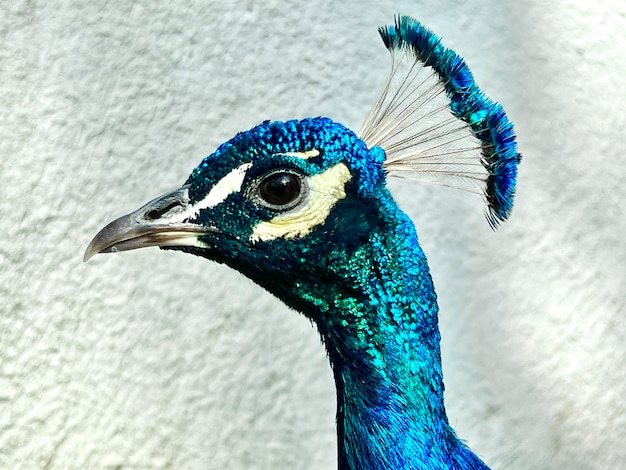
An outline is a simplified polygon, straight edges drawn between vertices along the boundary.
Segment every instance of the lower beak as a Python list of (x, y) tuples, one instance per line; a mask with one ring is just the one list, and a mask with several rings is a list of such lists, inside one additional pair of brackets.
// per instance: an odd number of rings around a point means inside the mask
[(153, 200), (135, 211), (112, 221), (99, 231), (90, 243), (85, 252), (83, 261), (87, 261), (96, 254), (130, 250), (154, 246), (162, 247), (187, 246), (205, 246), (197, 237), (210, 232), (216, 232), (214, 228), (201, 226), (188, 221), (195, 216), (192, 205), (189, 199), (188, 186), (184, 186), (176, 190)]

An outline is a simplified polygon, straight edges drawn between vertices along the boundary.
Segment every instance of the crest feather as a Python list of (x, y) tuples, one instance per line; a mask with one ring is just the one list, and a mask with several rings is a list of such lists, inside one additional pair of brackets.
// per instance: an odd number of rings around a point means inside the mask
[(486, 217), (493, 228), (508, 217), (512, 209), (518, 165), (520, 161), (512, 125), (501, 106), (486, 96), (475, 83), (470, 69), (459, 55), (443, 46), (439, 37), (410, 17), (399, 16), (394, 25), (378, 28), (381, 38), (392, 56), (392, 67), (388, 81), (359, 133), (369, 147), (380, 146), (386, 153), (385, 168), (391, 175), (453, 187), (484, 195), (487, 206)]

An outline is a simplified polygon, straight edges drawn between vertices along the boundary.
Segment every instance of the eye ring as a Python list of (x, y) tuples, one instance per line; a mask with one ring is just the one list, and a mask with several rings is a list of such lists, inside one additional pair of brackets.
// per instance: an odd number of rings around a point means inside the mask
[(284, 212), (294, 208), (300, 204), (304, 199), (308, 191), (304, 175), (293, 170), (285, 169), (281, 169), (268, 172), (255, 179), (249, 192), (253, 198), (258, 204), (275, 211)]

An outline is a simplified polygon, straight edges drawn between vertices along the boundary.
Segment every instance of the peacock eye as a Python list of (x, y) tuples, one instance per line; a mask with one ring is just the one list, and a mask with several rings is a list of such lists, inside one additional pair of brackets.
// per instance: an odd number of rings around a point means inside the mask
[(287, 210), (296, 206), (303, 198), (305, 191), (305, 184), (302, 176), (292, 171), (281, 170), (272, 172), (264, 176), (258, 181), (257, 192), (257, 197), (261, 203), (270, 208), (276, 210)]

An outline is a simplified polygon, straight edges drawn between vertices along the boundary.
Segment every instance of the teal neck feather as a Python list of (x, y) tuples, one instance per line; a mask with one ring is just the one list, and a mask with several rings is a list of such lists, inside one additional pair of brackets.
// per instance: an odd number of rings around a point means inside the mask
[(486, 468), (479, 459), (460, 443), (449, 426), (444, 407), (436, 298), (425, 257), (418, 244), (413, 224), (393, 205), (396, 217), (385, 221), (354, 254), (336, 251), (329, 256), (328, 265), (343, 267), (337, 274), (343, 282), (333, 280), (334, 286), (353, 286), (348, 292), (337, 288), (329, 292), (329, 286), (317, 287), (315, 297), (322, 308), (329, 304), (329, 310), (316, 312), (325, 318), (318, 323), (330, 357), (337, 387), (339, 448), (340, 469), (421, 468)]
[[(276, 240), (277, 246), (267, 248), (269, 253), (281, 252), (281, 263), (268, 263), (266, 273), (241, 265), (234, 266), (316, 322), (329, 355), (337, 388), (337, 415), (339, 470), (464, 468), (468, 469), (488, 468), (456, 436), (448, 424), (444, 406), (436, 297), (425, 257), (418, 243), (413, 224), (397, 206), (383, 184), (375, 190), (376, 198), (355, 202), (351, 197), (339, 203), (323, 227), (309, 235), (305, 242)], [(328, 243), (328, 233), (334, 233), (333, 243)]]
[[(413, 223), (399, 208), (388, 191), (383, 167), (384, 153), (380, 148), (369, 148), (349, 130), (324, 118), (296, 122), (266, 123), (236, 138), (207, 160), (198, 172), (215, 171), (211, 161), (223, 161), (221, 153), (245, 161), (246, 140), (280, 142), (272, 148), (272, 153), (324, 149), (320, 156), (295, 163), (307, 165), (305, 171), (315, 174), (341, 163), (349, 166), (352, 177), (345, 187), (346, 196), (339, 201), (324, 221), (304, 237), (278, 238), (242, 248), (239, 240), (248, 238), (251, 224), (238, 217), (215, 215), (215, 223), (242, 223), (237, 237), (227, 236), (219, 238), (220, 251), (209, 251), (192, 248), (186, 250), (227, 264), (242, 273), (315, 322), (328, 352), (337, 388), (337, 421), (340, 470), (419, 469), (482, 469), (487, 468), (456, 436), (449, 426), (444, 406), (437, 302), (426, 259), (419, 245)], [(284, 146), (283, 129), (290, 129), (307, 143), (288, 141), (293, 148)], [(241, 196), (234, 194), (231, 201), (239, 205)], [(232, 228), (223, 232), (238, 233)]]

